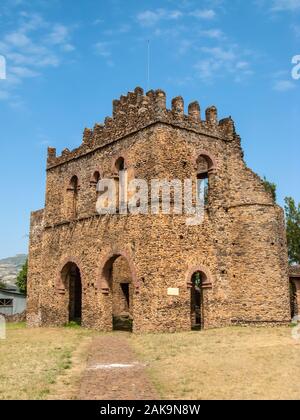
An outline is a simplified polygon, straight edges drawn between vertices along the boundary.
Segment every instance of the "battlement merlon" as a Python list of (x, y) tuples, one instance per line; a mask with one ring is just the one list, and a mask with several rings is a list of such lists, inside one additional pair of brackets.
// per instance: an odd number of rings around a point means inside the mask
[(158, 122), (164, 123), (200, 133), (208, 136), (226, 141), (231, 141), (237, 139), (234, 122), (230, 117), (218, 121), (218, 114), (215, 106), (209, 107), (205, 112), (205, 120), (201, 120), (201, 110), (198, 101), (193, 102), (188, 105), (188, 114), (184, 114), (184, 99), (180, 96), (173, 98), (171, 102), (171, 109), (167, 109), (166, 102), (166, 93), (162, 90), (151, 90), (144, 94), (143, 88), (137, 87), (133, 92), (129, 92), (126, 96), (122, 95), (119, 99), (113, 100), (112, 107), (112, 117), (106, 117), (103, 124), (96, 123), (93, 129), (85, 128), (82, 143), (79, 147), (71, 151), (67, 148), (63, 150), (61, 156), (56, 156), (56, 149), (51, 147), (48, 151), (47, 167), (48, 169), (84, 155), (115, 141), (119, 140), (128, 135), (136, 132)]

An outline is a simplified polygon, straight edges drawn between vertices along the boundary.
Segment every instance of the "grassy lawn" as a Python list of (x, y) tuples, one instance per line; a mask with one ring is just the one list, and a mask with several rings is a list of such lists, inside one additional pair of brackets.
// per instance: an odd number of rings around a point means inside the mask
[(270, 328), (247, 328), (233, 327), (224, 329), (200, 332), (182, 333), (171, 335), (154, 335), (132, 336), (130, 340), (137, 353), (148, 365), (148, 372), (162, 398), (171, 399), (294, 399), (300, 399), (300, 342), (294, 341), (291, 337), (291, 328), (286, 327)]
[(21, 323), (16, 324), (8, 324), (6, 340), (0, 340), (0, 400), (9, 399), (36, 399), (59, 398), (74, 398), (78, 384), (80, 374), (85, 365), (85, 350), (94, 333), (83, 329), (74, 327), (58, 328), (28, 329)]
[[(291, 336), (291, 328), (247, 328), (233, 327), (223, 329), (188, 333), (166, 334), (126, 335), (127, 339), (137, 354), (137, 359), (146, 362), (148, 374), (163, 399), (300, 399), (300, 341), (293, 340)], [(80, 328), (57, 328), (27, 329), (24, 324), (8, 324), (7, 340), (0, 340), (0, 399), (75, 399), (77, 395), (81, 376), (86, 366), (87, 350), (97, 333)]]

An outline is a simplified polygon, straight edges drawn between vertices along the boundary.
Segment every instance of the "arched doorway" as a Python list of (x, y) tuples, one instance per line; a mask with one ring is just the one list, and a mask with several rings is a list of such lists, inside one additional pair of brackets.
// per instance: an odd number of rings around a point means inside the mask
[(64, 267), (61, 273), (64, 286), (67, 293), (68, 301), (68, 312), (69, 322), (74, 322), (81, 323), (82, 313), (82, 287), (80, 270), (76, 264), (72, 262), (68, 262)]
[(192, 275), (191, 282), (191, 294), (190, 299), (191, 319), (191, 326), (192, 330), (199, 330), (203, 329), (204, 322), (203, 315), (203, 284), (206, 280), (206, 276), (203, 272), (197, 271)]
[(132, 280), (132, 273), (127, 259), (121, 255), (114, 255), (108, 260), (104, 266), (102, 274), (104, 280), (107, 286), (107, 293), (111, 299), (111, 304), (112, 322), (113, 330), (132, 331), (133, 323), (133, 292), (134, 288)]

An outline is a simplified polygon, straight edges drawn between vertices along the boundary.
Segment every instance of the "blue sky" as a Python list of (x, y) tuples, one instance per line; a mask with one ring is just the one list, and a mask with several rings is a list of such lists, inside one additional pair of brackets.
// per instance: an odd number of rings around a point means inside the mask
[(291, 79), (292, 57), (300, 53), (300, 0), (181, 0), (149, 1), (127, 0), (0, 0), (0, 54), (6, 58), (7, 80), (0, 80), (0, 112), (1, 134), (0, 173), (2, 184), (2, 191), (0, 227), (0, 258), (27, 251), (30, 211), (44, 207), (46, 148), (51, 145), (60, 151), (66, 147), (72, 148), (79, 145), (84, 127), (91, 127), (111, 113), (111, 101), (137, 86), (147, 87), (147, 39), (151, 44), (150, 88), (161, 88), (167, 92), (169, 104), (172, 96), (183, 95), (186, 105), (193, 100), (199, 100), (203, 112), (207, 106), (214, 104), (218, 107), (220, 117), (232, 116), (241, 135), (247, 163), (253, 170), (278, 184), (278, 198), (281, 205), (285, 196), (290, 195), (300, 202), (299, 173), (299, 141), (300, 81)]

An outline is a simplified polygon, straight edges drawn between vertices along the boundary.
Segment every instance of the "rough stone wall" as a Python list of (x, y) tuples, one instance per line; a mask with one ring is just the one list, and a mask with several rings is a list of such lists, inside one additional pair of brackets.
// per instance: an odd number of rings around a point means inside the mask
[(23, 312), (19, 314), (9, 315), (2, 314), (5, 318), (6, 322), (10, 323), (14, 323), (25, 322), (26, 320), (26, 311), (23, 311)]
[(27, 306), (26, 315), (28, 326), (40, 326), (42, 322), (41, 317), (40, 295), (43, 293), (43, 285), (42, 280), (44, 276), (44, 268), (42, 259), (43, 257), (43, 251), (42, 249), (43, 245), (44, 223), (44, 210), (41, 210), (32, 212), (31, 216), (30, 225), (29, 251), (28, 262), (28, 272), (27, 295)]
[[(112, 330), (112, 314), (121, 304), (120, 283), (128, 274), (123, 268), (126, 260), (130, 269), (133, 330), (137, 332), (152, 331), (177, 331), (190, 329), (190, 281), (194, 272), (203, 271), (208, 279), (203, 287), (204, 328), (218, 327), (235, 322), (287, 322), (289, 318), (287, 256), (282, 211), (274, 203), (266, 191), (260, 178), (247, 168), (243, 160), (240, 138), (236, 135), (233, 122), (230, 118), (218, 122), (216, 108), (207, 109), (205, 122), (200, 119), (200, 109), (197, 103), (189, 104), (189, 115), (184, 115), (183, 98), (175, 98), (172, 102), (172, 110), (166, 110), (165, 95), (162, 91), (149, 92), (146, 96), (138, 87), (134, 92), (114, 103), (113, 119), (106, 119), (104, 126), (96, 125), (93, 130), (85, 130), (82, 146), (71, 152), (66, 150), (58, 158), (54, 149), (49, 149), (46, 192), (46, 205), (44, 213), (32, 217), (29, 265), (29, 291), (28, 320), (30, 324), (61, 325), (68, 321), (68, 295), (61, 280), (61, 271), (67, 262), (74, 262), (80, 269), (83, 292), (82, 297), (82, 322), (84, 326), (106, 331)], [(186, 226), (186, 215), (97, 215), (95, 209), (97, 194), (93, 175), (98, 170), (102, 177), (116, 178), (115, 160), (120, 156), (124, 157), (129, 178), (180, 180), (197, 177), (199, 154), (209, 158), (209, 196), (203, 224), (196, 226)], [(77, 215), (70, 214), (70, 181), (73, 176), (78, 176)], [(107, 262), (119, 256), (124, 257), (115, 261), (115, 276), (109, 282)], [(168, 288), (179, 288), (179, 296), (167, 295)], [(40, 226), (40, 234), (36, 235), (36, 226)]]

